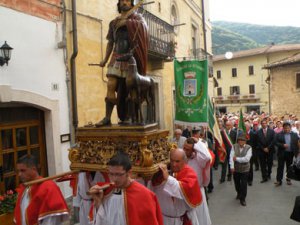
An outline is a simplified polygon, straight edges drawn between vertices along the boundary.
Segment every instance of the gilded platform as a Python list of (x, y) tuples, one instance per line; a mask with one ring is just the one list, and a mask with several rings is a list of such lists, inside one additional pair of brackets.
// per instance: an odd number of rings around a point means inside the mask
[(171, 148), (171, 145), (168, 141), (168, 137), (169, 131), (158, 129), (158, 124), (150, 124), (143, 126), (124, 126), (116, 125), (101, 127), (82, 127), (77, 129), (76, 134), (76, 146), (70, 149), (69, 154), (69, 158), (71, 162), (70, 166), (71, 170), (77, 169), (81, 170), (106, 171), (106, 165), (110, 158), (120, 149), (129, 154), (133, 166), (132, 170), (135, 175), (148, 179), (156, 172), (158, 171), (158, 164), (162, 162), (168, 163), (169, 159), (169, 152)]

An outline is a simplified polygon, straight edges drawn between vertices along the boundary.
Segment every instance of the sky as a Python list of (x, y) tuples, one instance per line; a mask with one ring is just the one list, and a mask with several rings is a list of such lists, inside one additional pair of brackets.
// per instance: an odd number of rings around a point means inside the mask
[(209, 0), (210, 15), (211, 21), (219, 21), (221, 20), (226, 21), (246, 23), (256, 24), (261, 25), (284, 26), (291, 26), (300, 27), (300, 0)]

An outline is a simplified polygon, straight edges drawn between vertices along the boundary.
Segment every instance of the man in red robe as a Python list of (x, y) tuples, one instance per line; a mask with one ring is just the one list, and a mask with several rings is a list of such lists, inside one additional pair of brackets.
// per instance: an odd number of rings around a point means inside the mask
[(105, 57), (100, 63), (100, 67), (104, 67), (110, 58), (111, 58), (107, 68), (107, 94), (105, 99), (106, 107), (106, 114), (104, 118), (95, 125), (98, 126), (103, 126), (111, 124), (111, 116), (114, 106), (117, 105), (117, 111), (120, 121), (123, 122), (128, 118), (127, 111), (127, 106), (126, 102), (127, 94), (125, 79), (129, 72), (128, 67), (128, 62), (124, 61), (117, 61), (118, 58), (132, 52), (137, 63), (137, 67), (139, 74), (146, 75), (147, 56), (148, 48), (148, 28), (146, 23), (141, 14), (131, 11), (134, 6), (134, 0), (119, 0), (118, 5), (119, 16), (110, 22), (107, 37), (108, 42)]
[[(67, 205), (61, 192), (59, 188), (52, 180), (42, 182), (33, 185), (26, 188), (22, 183), (17, 190), (18, 194), (18, 197), (14, 213), (14, 220), (17, 225), (37, 225), (35, 224), (44, 225), (44, 224), (51, 225), (60, 225), (61, 223), (69, 218), (69, 214), (68, 210)], [(17, 161), (17, 168), (20, 179), (23, 182), (27, 182), (35, 180), (41, 178), (38, 173), (37, 166), (37, 159), (33, 156), (25, 155)]]
[(185, 152), (181, 149), (171, 150), (170, 156), (171, 174), (170, 176), (166, 165), (160, 164), (161, 174), (157, 174), (153, 177), (150, 188), (154, 190), (157, 195), (163, 213), (164, 225), (180, 224), (183, 225), (199, 225), (196, 209), (202, 202), (202, 198), (196, 172), (186, 163), (187, 160)]
[(131, 178), (131, 163), (128, 155), (122, 152), (118, 152), (108, 163), (108, 174), (110, 181), (114, 183), (111, 187), (103, 191), (102, 187), (106, 183), (99, 183), (91, 188), (90, 191), (94, 200), (93, 219), (93, 224), (96, 225), (143, 225), (147, 224), (156, 225), (163, 225), (161, 210), (156, 197), (155, 194), (145, 187), (132, 179)]

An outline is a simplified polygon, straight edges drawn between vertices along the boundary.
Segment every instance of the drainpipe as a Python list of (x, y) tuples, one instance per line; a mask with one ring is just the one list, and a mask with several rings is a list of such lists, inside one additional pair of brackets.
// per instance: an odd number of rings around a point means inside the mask
[(206, 28), (205, 15), (204, 4), (204, 0), (201, 0), (202, 10), (202, 25), (203, 33), (204, 49), (206, 54), (206, 58), (207, 60), (207, 55), (208, 55), (207, 51), (207, 47), (206, 32)]
[(73, 39), (73, 51), (72, 55), (70, 59), (71, 69), (71, 75), (72, 95), (72, 103), (73, 121), (73, 125), (75, 130), (77, 129), (78, 125), (78, 121), (77, 102), (77, 98), (76, 79), (76, 64), (75, 60), (77, 56), (78, 52), (78, 48), (77, 31), (77, 27), (76, 8), (76, 0), (72, 0), (72, 19)]

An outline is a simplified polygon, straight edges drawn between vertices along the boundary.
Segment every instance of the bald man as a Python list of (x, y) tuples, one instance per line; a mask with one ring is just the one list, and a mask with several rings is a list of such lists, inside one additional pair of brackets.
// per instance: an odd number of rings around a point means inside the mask
[(185, 152), (181, 149), (176, 149), (171, 151), (170, 156), (170, 175), (166, 164), (161, 164), (159, 174), (155, 175), (151, 182), (150, 187), (156, 194), (158, 198), (162, 210), (164, 225), (181, 225), (185, 224), (189, 222), (193, 225), (199, 225), (196, 212), (196, 208), (202, 203), (202, 197), (197, 179), (197, 175), (191, 167), (186, 164), (187, 159)]

